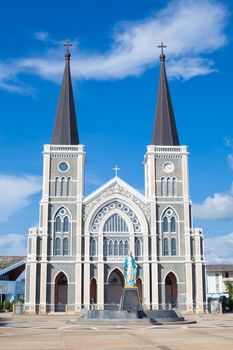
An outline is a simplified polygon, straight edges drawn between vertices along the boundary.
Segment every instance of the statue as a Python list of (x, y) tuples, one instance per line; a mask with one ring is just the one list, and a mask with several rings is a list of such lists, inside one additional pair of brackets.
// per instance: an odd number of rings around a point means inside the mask
[(136, 285), (137, 269), (137, 265), (135, 259), (132, 255), (132, 253), (131, 251), (127, 257), (125, 257), (124, 268), (123, 266), (124, 271), (125, 285), (125, 287), (135, 287)]

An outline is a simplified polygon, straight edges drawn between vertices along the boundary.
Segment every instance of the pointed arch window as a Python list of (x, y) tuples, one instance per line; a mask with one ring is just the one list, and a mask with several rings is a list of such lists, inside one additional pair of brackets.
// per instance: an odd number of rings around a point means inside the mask
[(171, 240), (171, 255), (174, 256), (176, 255), (176, 240), (177, 239), (173, 238)]
[(114, 214), (107, 220), (104, 226), (103, 232), (105, 233), (112, 232), (129, 232), (128, 227), (125, 221), (120, 215), (116, 214)]
[(55, 241), (55, 255), (60, 255), (61, 253), (61, 242), (60, 238), (56, 238)]
[(92, 240), (91, 243), (91, 256), (96, 256), (97, 254), (97, 245), (96, 240)]
[(137, 258), (138, 257), (142, 255), (142, 245), (141, 240), (138, 239), (136, 242), (136, 247), (135, 248)]
[(106, 257), (108, 254), (108, 241), (105, 237), (104, 239), (103, 248), (103, 255)]
[(124, 254), (125, 256), (128, 255), (128, 240), (126, 240), (124, 244)]
[(161, 180), (161, 196), (165, 196), (166, 194), (166, 181), (164, 177), (162, 177)]
[(172, 196), (176, 196), (176, 179), (177, 178), (173, 177), (172, 182)]
[(59, 216), (58, 215), (55, 221), (55, 232), (61, 232), (61, 217)]
[(69, 254), (68, 243), (68, 238), (64, 238), (63, 241), (63, 255), (66, 256)]
[(176, 232), (176, 219), (177, 218), (173, 217), (171, 219), (171, 232)]
[(118, 242), (117, 239), (114, 243), (114, 256), (118, 256)]
[(64, 196), (65, 194), (65, 179), (63, 176), (61, 179), (61, 196)]
[(55, 196), (58, 196), (59, 194), (59, 177), (56, 177), (55, 180)]
[(119, 243), (119, 256), (123, 256), (124, 254), (124, 245), (122, 239)]
[(169, 255), (168, 244), (168, 238), (165, 238), (163, 241), (163, 254), (164, 256), (168, 256)]
[(169, 176), (167, 179), (167, 196), (171, 196), (171, 191), (172, 193), (171, 188), (171, 183), (172, 185), (171, 180), (171, 179)]
[(69, 220), (68, 216), (65, 216), (64, 220), (63, 221), (63, 232), (69, 232)]
[(109, 241), (109, 255), (112, 256), (113, 254), (113, 242), (111, 241)]
[(68, 177), (67, 182), (67, 196), (70, 196), (71, 194), (71, 177)]
[(163, 218), (162, 227), (162, 231), (164, 232), (168, 232), (169, 231), (168, 228), (168, 219), (166, 216)]

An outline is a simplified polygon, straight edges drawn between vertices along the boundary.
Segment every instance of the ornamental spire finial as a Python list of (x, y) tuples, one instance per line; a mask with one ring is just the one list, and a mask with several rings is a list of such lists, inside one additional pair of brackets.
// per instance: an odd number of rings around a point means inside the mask
[(66, 48), (65, 58), (66, 60), (70, 60), (71, 54), (70, 53), (70, 49), (69, 49), (72, 45), (68, 40), (64, 45)]
[(162, 49), (167, 48), (167, 46), (163, 44), (163, 42), (161, 42), (161, 44), (156, 47), (161, 48), (160, 61), (165, 61), (165, 57), (164, 50)]

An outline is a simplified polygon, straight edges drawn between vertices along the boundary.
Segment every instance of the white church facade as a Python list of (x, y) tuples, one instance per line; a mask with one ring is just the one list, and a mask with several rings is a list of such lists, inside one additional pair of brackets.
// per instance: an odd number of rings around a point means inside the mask
[(26, 280), (25, 311), (31, 314), (38, 313), (61, 312), (78, 313), (81, 308), (91, 309), (93, 303), (97, 310), (117, 308), (120, 302), (121, 292), (124, 285), (123, 266), (125, 256), (131, 251), (138, 265), (137, 284), (142, 304), (145, 309), (162, 309), (174, 307), (187, 312), (203, 312), (206, 296), (205, 285), (205, 262), (203, 252), (203, 231), (192, 227), (192, 207), (189, 194), (188, 159), (189, 154), (187, 146), (180, 146), (165, 69), (165, 56), (162, 51), (160, 58), (160, 76), (152, 143), (148, 146), (144, 157), (145, 179), (145, 194), (141, 194), (117, 176), (86, 197), (84, 193), (85, 181), (85, 166), (86, 158), (85, 147), (79, 141), (70, 70), (70, 53), (67, 49), (64, 74), (54, 127), (52, 143), (44, 146), (43, 181), (43, 191), (40, 206), (40, 214), (39, 227), (29, 229), (26, 271)]

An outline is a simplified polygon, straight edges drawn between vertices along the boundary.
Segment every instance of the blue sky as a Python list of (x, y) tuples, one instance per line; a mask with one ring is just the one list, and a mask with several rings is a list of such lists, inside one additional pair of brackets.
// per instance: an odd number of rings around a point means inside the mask
[(232, 85), (233, 79), (232, 58), (232, 3), (228, 1), (166, 1), (140, 0), (96, 1), (92, 0), (63, 2), (59, 1), (35, 2), (21, 0), (2, 4), (0, 19), (1, 50), (0, 55), (0, 93), (1, 115), (0, 142), (1, 149), (0, 188), (0, 254), (24, 254), (28, 228), (37, 224), (41, 185), (43, 144), (50, 143), (64, 65), (64, 42), (68, 39), (73, 43), (71, 65), (80, 139), (86, 146), (87, 154), (86, 179), (86, 195), (114, 176), (112, 169), (116, 163), (121, 167), (120, 177), (139, 190), (143, 190), (144, 176), (143, 159), (147, 146), (151, 141), (159, 72), (159, 52), (156, 46), (161, 41), (166, 42), (167, 68), (172, 99), (181, 143), (190, 147), (190, 190), (195, 212), (194, 225), (204, 229), (208, 261), (233, 261), (233, 161)]

